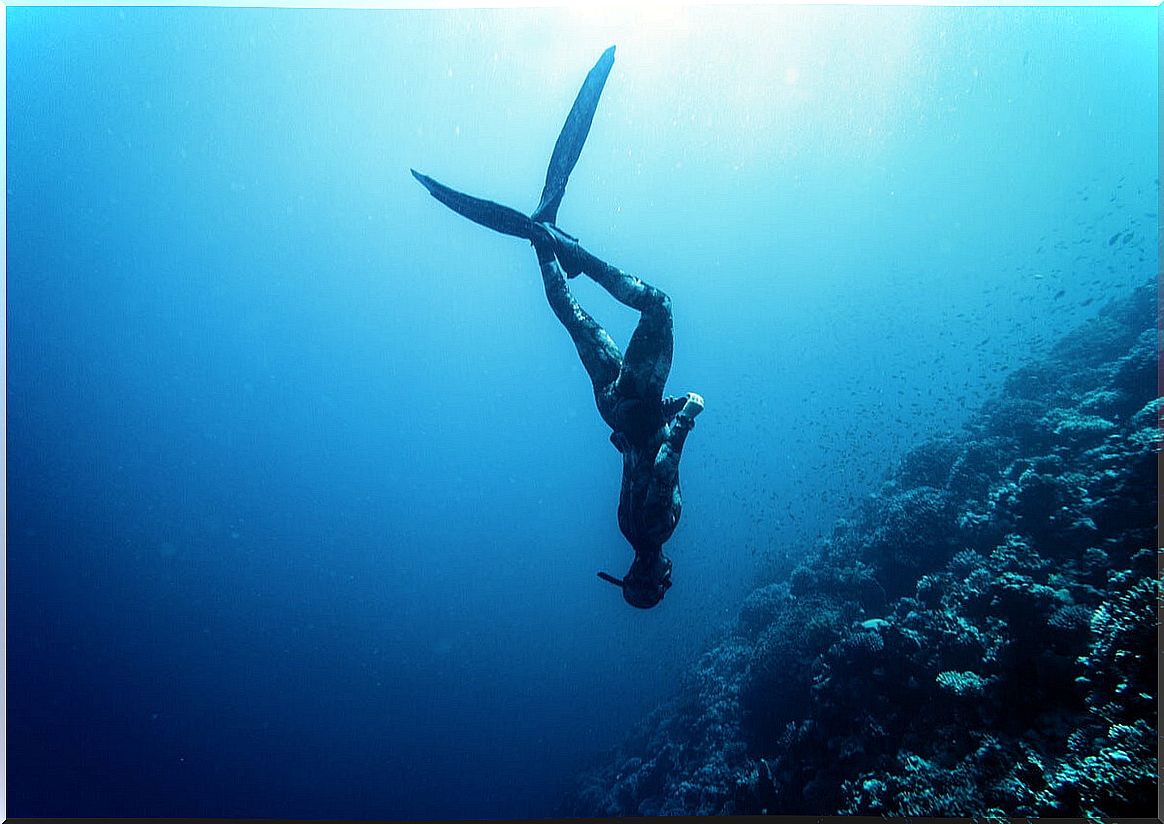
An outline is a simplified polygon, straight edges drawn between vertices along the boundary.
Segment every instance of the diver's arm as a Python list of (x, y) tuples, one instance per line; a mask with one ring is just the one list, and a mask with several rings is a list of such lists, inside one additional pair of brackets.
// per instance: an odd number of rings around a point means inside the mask
[(673, 420), (666, 426), (666, 434), (653, 463), (651, 483), (647, 493), (648, 504), (659, 506), (672, 502), (678, 505), (678, 469), (684, 443), (695, 423), (695, 418), (704, 410), (704, 401), (701, 395), (692, 392), (682, 399), (683, 406), (675, 415)]
[(669, 503), (678, 482), (679, 465), (685, 440), (694, 425), (694, 420), (686, 415), (679, 415), (667, 428), (667, 433), (653, 463), (651, 481), (648, 488), (647, 506), (661, 506)]

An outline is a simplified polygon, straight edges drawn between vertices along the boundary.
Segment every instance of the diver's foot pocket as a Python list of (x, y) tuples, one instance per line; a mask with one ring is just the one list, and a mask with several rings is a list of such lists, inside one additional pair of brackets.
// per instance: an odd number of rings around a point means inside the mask
[(557, 258), (568, 278), (573, 278), (582, 273), (584, 266), (584, 258), (578, 240), (553, 224), (541, 224), (553, 238), (555, 243), (555, 251)]

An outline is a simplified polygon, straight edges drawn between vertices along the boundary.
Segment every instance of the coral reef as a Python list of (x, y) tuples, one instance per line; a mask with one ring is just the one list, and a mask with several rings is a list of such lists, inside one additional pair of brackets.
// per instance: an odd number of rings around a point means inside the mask
[(1017, 371), (961, 432), (936, 438), (909, 453), (879, 492), (786, 576), (747, 597), (733, 626), (689, 673), (675, 698), (650, 716), (615, 750), (579, 779), (560, 812), (568, 816), (771, 813), (954, 816), (1152, 816), (1156, 801), (1156, 646), (1159, 606), (1155, 536), (1161, 401), (1157, 396), (1156, 298), (1154, 284), (1104, 308), (1095, 319), (1063, 339), (1045, 360)]

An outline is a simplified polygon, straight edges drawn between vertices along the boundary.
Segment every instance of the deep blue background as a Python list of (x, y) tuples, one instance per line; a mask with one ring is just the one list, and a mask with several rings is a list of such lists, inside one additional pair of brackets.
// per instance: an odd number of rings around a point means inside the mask
[[(7, 9), (9, 813), (16, 816), (518, 817), (548, 815), (570, 771), (662, 700), (775, 555), (797, 554), (872, 488), (911, 443), (958, 424), (1014, 367), (1157, 269), (1157, 9), (758, 8), (649, 11), (642, 20), (614, 10), (398, 11), (13, 8)], [(548, 310), (530, 247), (472, 225), (435, 203), (407, 174), (413, 166), (462, 189), (530, 210), (537, 202), (553, 142), (585, 72), (610, 42), (620, 50), (559, 220), (598, 254), (664, 288), (675, 301), (677, 345), (670, 391), (700, 390), (709, 404), (683, 456), (684, 518), (670, 545), (676, 585), (658, 610), (635, 612), (593, 573), (624, 570), (631, 556), (614, 523), (620, 468), (569, 340)], [(636, 317), (581, 279), (577, 296), (623, 342)]]

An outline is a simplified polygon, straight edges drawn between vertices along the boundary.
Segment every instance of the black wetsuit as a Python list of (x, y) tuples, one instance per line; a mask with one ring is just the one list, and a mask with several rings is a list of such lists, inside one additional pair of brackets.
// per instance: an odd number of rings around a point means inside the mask
[(575, 247), (574, 253), (582, 271), (622, 303), (642, 313), (624, 354), (604, 329), (578, 305), (568, 287), (565, 274), (556, 259), (539, 249), (539, 262), (547, 296), (555, 314), (569, 332), (592, 383), (599, 413), (612, 430), (611, 440), (623, 455), (623, 471), (618, 513), (619, 528), (636, 551), (636, 563), (645, 564), (661, 557), (662, 544), (670, 538), (680, 517), (682, 505), (678, 469), (684, 442), (695, 421), (680, 413), (686, 398), (663, 398), (663, 389), (671, 367), (673, 341), (671, 301), (665, 293)]
[(683, 443), (694, 422), (685, 417), (674, 417), (686, 400), (669, 398), (663, 401), (660, 410), (637, 410), (646, 417), (666, 419), (641, 444), (612, 434), (612, 440), (623, 454), (623, 470), (618, 512), (619, 528), (635, 548), (660, 546), (670, 538), (681, 515), (682, 501), (678, 473), (678, 466)]

